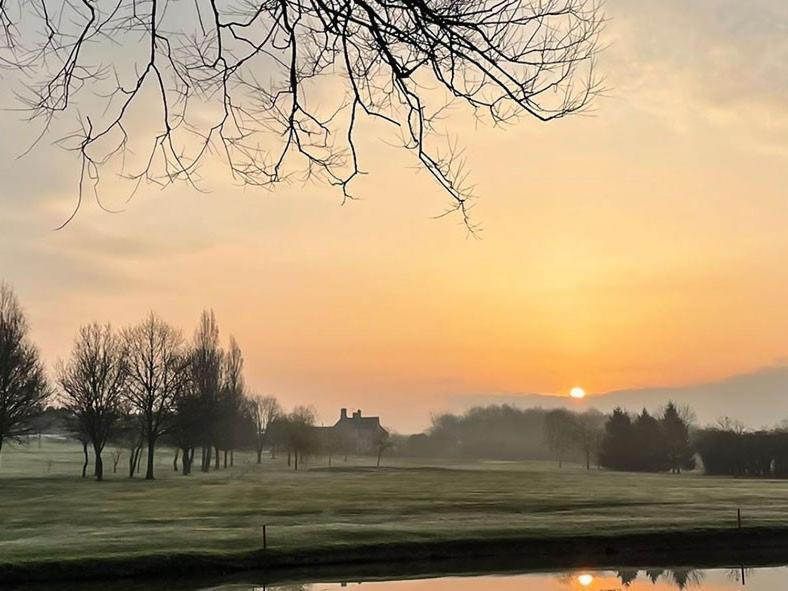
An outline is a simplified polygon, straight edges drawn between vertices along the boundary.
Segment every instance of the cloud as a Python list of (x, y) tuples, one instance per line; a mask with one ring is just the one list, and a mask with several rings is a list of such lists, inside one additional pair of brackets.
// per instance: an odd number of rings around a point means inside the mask
[(781, 0), (755, 0), (748, 2), (733, 0), (700, 0), (689, 2), (670, 0), (655, 2), (624, 0), (611, 0), (607, 3), (610, 20), (606, 30), (609, 47), (600, 60), (614, 98), (620, 98), (664, 119), (666, 124), (682, 131), (699, 120), (708, 125), (727, 127), (735, 126), (755, 143), (776, 148), (784, 144), (788, 130), (788, 117), (783, 109), (788, 97), (788, 70), (784, 66), (788, 58), (788, 4)]

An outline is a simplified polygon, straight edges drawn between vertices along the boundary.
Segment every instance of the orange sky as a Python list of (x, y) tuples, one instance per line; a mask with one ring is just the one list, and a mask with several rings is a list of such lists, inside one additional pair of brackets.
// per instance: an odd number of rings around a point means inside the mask
[[(329, 187), (288, 185), (272, 193), (236, 189), (218, 169), (209, 171), (210, 195), (197, 194), (186, 187), (141, 191), (123, 214), (109, 215), (89, 202), (66, 230), (50, 232), (70, 210), (77, 167), (69, 157), (46, 144), (18, 163), (15, 139), (30, 131), (5, 115), (1, 118), (0, 275), (14, 284), (31, 317), (34, 335), (50, 364), (65, 353), (79, 324), (95, 319), (120, 325), (139, 319), (151, 308), (190, 334), (202, 307), (214, 307), (225, 335), (235, 334), (246, 354), (249, 386), (278, 396), (287, 404), (314, 402), (323, 420), (332, 421), (339, 406), (360, 407), (404, 432), (426, 426), (430, 411), (451, 408), (456, 395), (565, 392), (578, 383), (591, 392), (654, 385), (691, 384), (783, 362), (788, 354), (788, 198), (788, 75), (778, 55), (788, 50), (784, 29), (788, 12), (782, 0), (678, 2), (653, 3), (611, 0), (600, 67), (610, 89), (592, 114), (547, 124), (524, 121), (507, 129), (475, 129), (461, 108), (452, 115), (453, 131), (464, 146), (480, 198), (472, 215), (484, 229), (479, 240), (469, 238), (457, 218), (436, 219), (447, 199), (425, 175), (415, 173), (413, 160), (387, 145), (385, 131), (368, 124), (364, 139), (366, 176), (354, 187), (361, 200), (339, 207), (339, 196)], [(108, 201), (121, 203), (126, 197), (109, 189)]]
[[(639, 571), (634, 579), (625, 587), (617, 573), (610, 571), (605, 572), (581, 571), (570, 573), (534, 574), (474, 577), (459, 577), (406, 581), (391, 581), (338, 584), (334, 583), (309, 585), (310, 591), (331, 591), (347, 587), (356, 587), (362, 591), (474, 591), (481, 588), (493, 591), (609, 591), (625, 589), (629, 591), (676, 591), (680, 589), (675, 577), (687, 579), (685, 588), (701, 591), (732, 591), (743, 588), (739, 578), (740, 572), (736, 570), (683, 571), (679, 570), (675, 573), (655, 569), (650, 573), (657, 578), (653, 583), (645, 571)], [(783, 568), (749, 570), (744, 574), (748, 585), (761, 591), (783, 589), (785, 573)], [(621, 573), (630, 578), (634, 573), (630, 572)]]

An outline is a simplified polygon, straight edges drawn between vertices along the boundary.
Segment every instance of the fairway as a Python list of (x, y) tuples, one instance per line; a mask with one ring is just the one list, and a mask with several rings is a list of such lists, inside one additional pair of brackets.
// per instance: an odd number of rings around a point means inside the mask
[(501, 539), (518, 536), (542, 537), (604, 535), (736, 528), (736, 509), (741, 507), (746, 527), (788, 527), (788, 482), (723, 479), (694, 474), (650, 475), (603, 472), (569, 465), (562, 469), (543, 463), (385, 460), (383, 469), (375, 469), (372, 458), (335, 459), (331, 469), (323, 457), (313, 458), (301, 472), (288, 471), (284, 460), (265, 458), (263, 466), (255, 465), (252, 455), (236, 454), (236, 467), (222, 471), (183, 477), (172, 472), (172, 451), (165, 449), (159, 454), (158, 479), (152, 483), (124, 477), (125, 462), (102, 483), (80, 479), (81, 449), (70, 443), (45, 441), (43, 445), (10, 446), (4, 450), (0, 472), (0, 564), (187, 553), (225, 554), (261, 548), (261, 524), (266, 523), (269, 549), (305, 551), (369, 543)]

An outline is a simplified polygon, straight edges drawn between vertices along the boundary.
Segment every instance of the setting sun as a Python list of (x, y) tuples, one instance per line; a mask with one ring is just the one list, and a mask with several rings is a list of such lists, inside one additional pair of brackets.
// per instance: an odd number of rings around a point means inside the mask
[(579, 387), (575, 387), (571, 389), (570, 394), (571, 397), (577, 399), (582, 399), (586, 397), (586, 393), (583, 388)]
[(582, 574), (577, 577), (578, 582), (584, 587), (588, 587), (589, 586), (593, 583), (594, 577), (590, 574)]

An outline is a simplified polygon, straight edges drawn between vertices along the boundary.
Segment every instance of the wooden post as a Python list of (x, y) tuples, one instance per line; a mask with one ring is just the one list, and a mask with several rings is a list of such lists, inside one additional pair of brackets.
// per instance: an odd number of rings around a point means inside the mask
[(263, 546), (263, 550), (267, 549), (267, 537), (266, 524), (263, 524), (262, 526)]
[(742, 527), (742, 519), (741, 510), (739, 507), (737, 510), (737, 521), (738, 529), (741, 529)]

